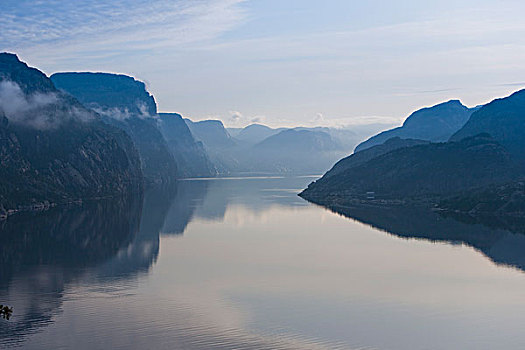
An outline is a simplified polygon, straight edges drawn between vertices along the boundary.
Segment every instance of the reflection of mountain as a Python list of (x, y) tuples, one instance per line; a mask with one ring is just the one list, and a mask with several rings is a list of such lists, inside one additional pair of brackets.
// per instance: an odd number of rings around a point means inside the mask
[[(164, 234), (183, 234), (189, 222), (196, 218), (212, 221), (223, 221), (228, 207), (234, 205), (241, 205), (247, 209), (256, 213), (260, 213), (275, 205), (288, 206), (298, 206), (306, 204), (295, 194), (300, 190), (297, 177), (269, 178), (215, 179), (178, 181), (177, 190), (161, 231)], [(311, 178), (305, 177), (301, 186), (307, 184)]]
[(207, 192), (209, 182), (205, 180), (199, 180), (197, 181), (181, 181), (177, 183), (176, 196), (172, 202), (161, 230), (162, 234), (182, 234), (185, 230), (188, 224), (194, 216), (195, 209), (203, 204), (202, 202)]
[(147, 272), (158, 258), (160, 243), (160, 232), (173, 233), (182, 233), (193, 216), (196, 206), (201, 205), (209, 184), (205, 181), (187, 181), (174, 185), (152, 187), (142, 196), (86, 203), (80, 206), (54, 210), (38, 215), (22, 214), (1, 222), (0, 233), (3, 243), (0, 249), (0, 299), (15, 308), (14, 317), (0, 331), (0, 343), (12, 345), (22, 341), (26, 336), (53, 322), (53, 318), (61, 308), (63, 295), (71, 284), (81, 282), (94, 286), (101, 285), (117, 286), (124, 280), (132, 280), (142, 273)]
[(82, 286), (105, 291), (108, 286), (112, 288), (128, 287), (129, 283), (148, 271), (158, 258), (160, 245), (160, 234), (182, 234), (191, 220), (198, 218), (208, 220), (223, 220), (229, 205), (242, 205), (254, 212), (262, 212), (274, 205), (293, 206), (306, 204), (296, 194), (300, 188), (310, 182), (310, 177), (298, 182), (297, 178), (249, 179), (232, 180), (225, 179), (181, 181), (174, 186), (150, 188), (143, 197), (85, 203), (81, 206), (50, 210), (39, 215), (23, 214), (11, 217), (0, 225), (0, 234), (3, 244), (0, 248), (0, 300), (15, 308), (13, 316), (0, 331), (0, 347), (23, 343), (27, 336), (52, 323), (62, 307), (63, 297), (73, 288)]
[(0, 230), (2, 240), (0, 260), (1, 259), (0, 285), (5, 285), (14, 275), (23, 272), (28, 266), (43, 265), (59, 266), (65, 268), (90, 266), (106, 260), (115, 254), (119, 248), (131, 241), (138, 228), (140, 217), (140, 198), (130, 197), (126, 198), (88, 202), (81, 206), (72, 206), (62, 210), (58, 209), (37, 215), (27, 214), (12, 217), (2, 223)]
[(140, 220), (141, 197), (124, 198), (85, 203), (81, 206), (54, 210), (38, 215), (26, 214), (12, 217), (2, 223), (0, 230), (2, 242), (0, 249), (1, 270), (0, 279), (0, 298), (15, 307), (14, 317), (0, 329), (0, 342), (7, 343), (20, 341), (26, 335), (49, 323), (60, 308), (63, 294), (67, 284), (79, 277), (86, 269), (106, 261), (116, 254), (120, 248), (129, 244), (137, 232)]
[[(512, 232), (506, 229), (521, 226), (514, 222), (493, 222), (491, 227), (466, 221), (459, 221), (449, 217), (445, 217), (427, 209), (402, 207), (369, 207), (359, 206), (357, 207), (335, 207), (330, 209), (338, 213), (389, 233), (396, 236), (407, 238), (423, 239), (433, 241), (442, 241), (455, 244), (461, 243), (474, 247), (496, 263), (512, 266), (525, 271), (525, 234)], [(520, 222), (522, 228), (524, 223)]]
[[(298, 198), (296, 194), (300, 191), (300, 186), (305, 185), (312, 179), (308, 177), (302, 178), (302, 182), (295, 177), (284, 177), (282, 178), (245, 178), (232, 180), (228, 179), (219, 179), (199, 181), (194, 182), (204, 182), (206, 186), (206, 192), (204, 196), (196, 202), (194, 216), (202, 219), (216, 221), (223, 220), (229, 206), (241, 205), (246, 209), (255, 213), (261, 213), (273, 206), (280, 206), (291, 207), (305, 205), (304, 201)], [(179, 184), (183, 186), (191, 186), (185, 182)]]
[(176, 193), (177, 189), (175, 185), (154, 187), (150, 189), (145, 193), (140, 226), (135, 238), (128, 246), (122, 247), (115, 257), (106, 263), (98, 267), (95, 273), (99, 278), (111, 281), (124, 278), (134, 278), (138, 273), (147, 272), (152, 265), (156, 262), (159, 252), (159, 235), (171, 203), (176, 201)]

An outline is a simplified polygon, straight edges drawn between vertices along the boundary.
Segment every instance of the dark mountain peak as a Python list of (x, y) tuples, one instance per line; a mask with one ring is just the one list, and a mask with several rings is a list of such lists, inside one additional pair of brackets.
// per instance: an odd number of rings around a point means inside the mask
[(30, 67), (25, 63), (19, 60), (16, 54), (8, 53), (0, 53), (0, 80), (13, 82), (19, 86), (23, 93), (27, 95), (39, 92), (44, 93), (55, 92), (56, 88), (44, 73), (35, 68)]
[(167, 118), (175, 118), (179, 119), (179, 118), (183, 120), (184, 119), (181, 114), (173, 112), (159, 112), (158, 114), (159, 116), (163, 116)]
[(10, 122), (40, 130), (57, 128), (67, 121), (82, 122), (92, 121), (100, 118), (94, 112), (85, 108), (76, 99), (65, 93), (58, 90), (47, 76), (36, 68), (29, 67), (26, 63), (20, 61), (15, 54), (1, 53), (0, 58), (0, 111)]
[(424, 119), (441, 119), (445, 120), (453, 118), (455, 113), (460, 112), (468, 112), (469, 109), (460, 102), (460, 100), (454, 99), (449, 101), (443, 102), (433, 106), (420, 109), (414, 112), (407, 118), (403, 124), (403, 128), (404, 127), (410, 126), (415, 123), (423, 123), (427, 121)]
[(154, 116), (157, 112), (156, 104), (153, 96), (148, 92), (144, 83), (130, 76), (119, 74), (96, 72), (64, 72), (51, 75), (51, 79), (58, 88), (64, 90), (77, 98), (84, 104), (95, 109), (112, 110), (117, 109), (123, 112), (125, 111), (131, 115), (142, 116)]
[(482, 107), (473, 113), (471, 117), (465, 125), (450, 138), (451, 141), (458, 141), (464, 138), (484, 133), (490, 134), (496, 140), (500, 143), (517, 159), (523, 160), (525, 157), (525, 90), (520, 90), (507, 97), (497, 99)]
[(5, 52), (0, 52), (0, 60), (11, 60), (17, 62), (21, 62), (18, 57), (15, 53)]

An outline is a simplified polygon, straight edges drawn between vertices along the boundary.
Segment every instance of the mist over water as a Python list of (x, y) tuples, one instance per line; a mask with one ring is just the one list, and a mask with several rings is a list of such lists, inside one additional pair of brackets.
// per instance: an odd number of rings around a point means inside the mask
[(0, 348), (150, 349), (335, 349), (451, 349), (521, 349), (525, 344), (521, 326), (525, 320), (519, 306), (525, 304), (525, 266), (515, 253), (525, 240), (521, 234), (408, 210), (381, 212), (351, 210), (343, 216), (304, 201), (296, 194), (315, 178), (311, 177), (272, 177), (267, 178), (203, 179), (180, 181), (174, 186), (150, 189), (143, 197), (122, 201), (101, 201), (38, 215), (14, 216), (0, 226), (5, 243), (1, 248), (0, 300), (14, 307), (14, 316), (0, 327)]

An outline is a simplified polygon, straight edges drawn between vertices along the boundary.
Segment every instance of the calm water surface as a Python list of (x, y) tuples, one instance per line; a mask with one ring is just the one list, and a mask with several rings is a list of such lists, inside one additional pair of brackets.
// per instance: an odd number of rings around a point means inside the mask
[(424, 349), (525, 349), (525, 274), (525, 235), (511, 233), (502, 229), (467, 224), (425, 213), (406, 210), (375, 211), (355, 210), (350, 214), (358, 220), (346, 218), (303, 200), (296, 195), (313, 177), (290, 178), (249, 178), (182, 181), (175, 187), (149, 190), (144, 197), (118, 202), (95, 203), (37, 216), (12, 217), (0, 227), (1, 238), (0, 301), (15, 307), (11, 321), (0, 321), (0, 348), (52, 349)]

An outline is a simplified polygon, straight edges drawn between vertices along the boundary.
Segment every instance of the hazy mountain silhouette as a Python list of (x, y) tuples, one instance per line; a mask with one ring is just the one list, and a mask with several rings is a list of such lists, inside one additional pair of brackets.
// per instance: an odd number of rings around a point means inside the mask
[(339, 148), (348, 152), (352, 151), (362, 138), (363, 134), (367, 135), (369, 131), (363, 130), (355, 131), (361, 128), (358, 126), (342, 128), (324, 127), (311, 127), (273, 128), (260, 124), (251, 124), (244, 128), (227, 128), (227, 130), (233, 138), (241, 143), (252, 145), (256, 144), (271, 136), (275, 135), (283, 131), (288, 130), (322, 132), (329, 134), (335, 143), (339, 144)]
[(45, 207), (51, 203), (62, 203), (80, 199), (115, 195), (140, 190), (142, 186), (142, 176), (138, 155), (129, 137), (122, 131), (103, 122), (98, 114), (85, 108), (74, 98), (57, 90), (51, 81), (41, 72), (19, 61), (16, 55), (3, 53), (0, 57), (0, 159), (0, 179), (0, 215), (6, 215), (1, 208), (14, 209), (20, 206)]
[(306, 130), (287, 129), (269, 137), (255, 145), (248, 152), (253, 155), (254, 159), (253, 167), (262, 171), (268, 172), (309, 174), (322, 172), (329, 168), (338, 159), (345, 153), (340, 146), (327, 132)]
[(239, 163), (237, 152), (241, 149), (238, 144), (228, 133), (221, 121), (217, 120), (207, 120), (195, 122), (188, 119), (184, 119), (195, 139), (203, 144), (205, 150), (209, 158), (214, 165), (218, 174), (224, 175), (232, 173), (239, 172), (242, 167)]
[[(320, 173), (331, 167), (335, 161), (345, 154), (348, 150), (332, 136), (330, 128), (284, 128), (274, 129), (258, 124), (253, 124), (247, 127), (236, 131), (236, 137), (232, 137), (224, 127), (220, 121), (210, 121), (192, 122), (186, 118), (187, 123), (196, 139), (201, 140), (213, 163), (218, 167), (219, 173), (226, 174), (305, 174)], [(346, 135), (347, 133), (341, 131), (338, 136)]]
[(236, 145), (235, 141), (233, 139), (229, 134), (220, 120), (206, 120), (202, 121), (194, 122), (188, 119), (184, 119), (189, 128), (196, 139), (203, 142), (206, 147), (212, 149), (218, 149), (232, 147)]
[(439, 104), (435, 106), (421, 109), (411, 114), (405, 121), (402, 126), (382, 132), (374, 136), (363, 142), (356, 147), (355, 152), (358, 152), (370, 147), (381, 144), (391, 138), (396, 137), (404, 139), (419, 139), (434, 142), (442, 142), (446, 141), (466, 123), (472, 114), (477, 108), (468, 108), (462, 104), (459, 100), (453, 100)]
[(319, 152), (340, 150), (340, 146), (334, 141), (328, 133), (317, 131), (304, 130), (288, 129), (290, 130), (285, 130), (269, 137), (255, 145), (254, 148), (259, 151), (280, 152), (284, 151), (293, 153), (300, 152)]
[(86, 106), (96, 111), (105, 117), (106, 122), (123, 130), (130, 135), (139, 153), (144, 175), (149, 182), (167, 182), (176, 177), (177, 173), (177, 167), (174, 159), (162, 134), (158, 128), (156, 116), (157, 108), (153, 96), (148, 93), (143, 83), (129, 76), (105, 73), (56, 73), (50, 77), (58, 88), (63, 90), (75, 97)]
[(158, 113), (160, 119), (159, 126), (161, 131), (177, 163), (179, 177), (207, 177), (216, 176), (218, 172), (208, 156), (201, 141), (196, 141), (187, 125), (180, 114), (173, 113)]
[(275, 129), (269, 127), (264, 125), (258, 124), (251, 124), (246, 127), (241, 129), (234, 137), (236, 139), (253, 145), (262, 141), (267, 138), (276, 134), (283, 130), (283, 128)]

